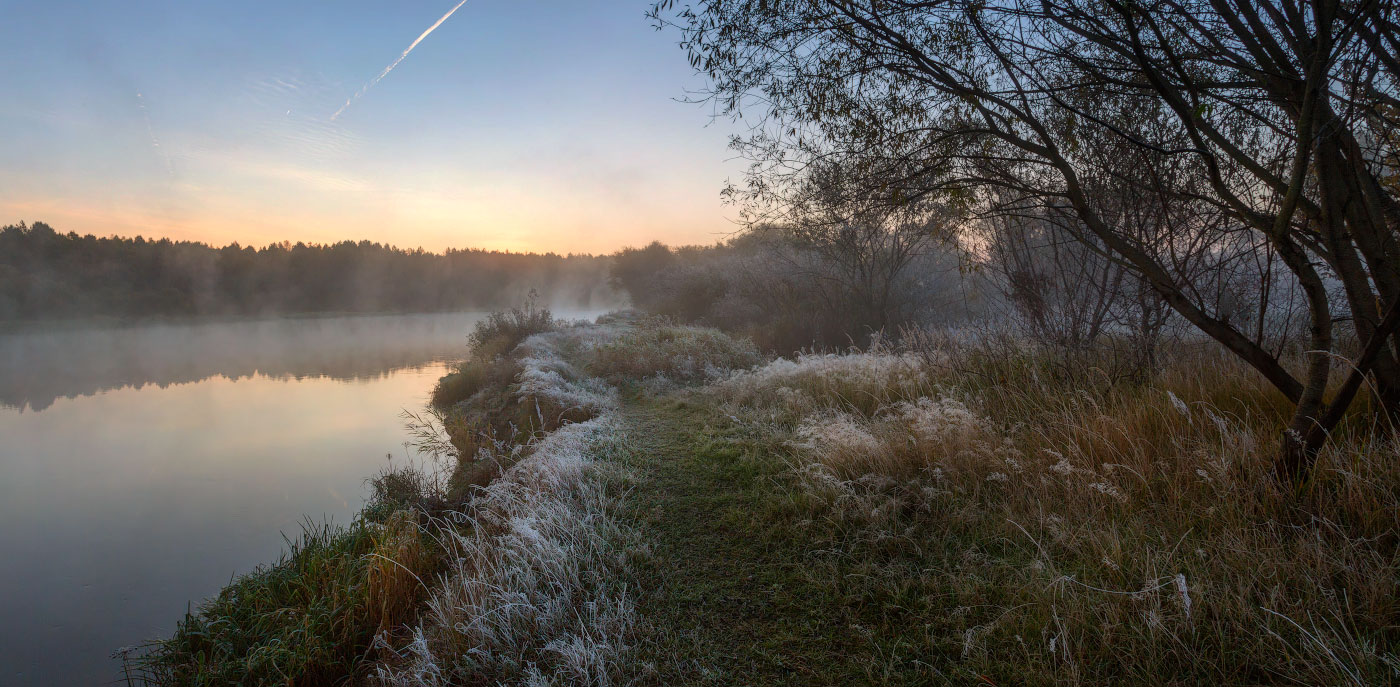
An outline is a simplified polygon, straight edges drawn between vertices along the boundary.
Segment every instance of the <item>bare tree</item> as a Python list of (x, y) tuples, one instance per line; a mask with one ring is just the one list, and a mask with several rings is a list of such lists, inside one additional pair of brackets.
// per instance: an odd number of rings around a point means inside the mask
[(1101, 245), (1086, 245), (1079, 234), (1061, 228), (1062, 223), (1074, 219), (1007, 213), (992, 215), (975, 224), (973, 245), (968, 249), (976, 265), (984, 268), (1010, 308), (1011, 320), (1033, 340), (1056, 352), (1065, 366), (1078, 369), (1096, 349), (1107, 349), (1113, 357), (1097, 361), (1112, 380), (1127, 379), (1142, 380), (1155, 365), (1157, 348), (1172, 313), (1159, 296), (1124, 265), (1106, 257)]
[[(765, 116), (737, 146), (753, 161), (748, 186), (733, 190), (759, 208), (785, 207), (799, 197), (813, 169), (840, 165), (866, 200), (900, 207), (938, 196), (982, 216), (1036, 211), (1075, 218), (1061, 228), (1147, 284), (1180, 316), (1252, 366), (1296, 406), (1281, 443), (1276, 472), (1286, 480), (1305, 477), (1326, 438), (1371, 374), (1381, 405), (1400, 413), (1400, 310), (1400, 202), (1393, 177), (1400, 50), (1395, 3), (1376, 0), (1259, 3), (1252, 0), (1042, 1), (708, 0), (672, 13), (672, 0), (654, 5), (653, 17), (679, 27), (694, 66), (711, 78), (710, 96), (724, 114), (759, 108)], [(1286, 271), (1290, 293), (1302, 294), (1309, 353), (1298, 370), (1267, 344), (1267, 318), (1245, 318), (1219, 287), (1249, 261)], [(1336, 393), (1329, 399), (1339, 318), (1351, 317), (1360, 343)], [(1272, 295), (1257, 291), (1265, 312)]]
[(1067, 349), (1083, 349), (1096, 342), (1113, 324), (1115, 303), (1123, 289), (1126, 268), (1103, 257), (1101, 252), (1086, 246), (1045, 218), (1000, 214), (985, 220), (986, 263), (999, 273), (1003, 294), (1015, 308), (1027, 329), (1037, 340)]

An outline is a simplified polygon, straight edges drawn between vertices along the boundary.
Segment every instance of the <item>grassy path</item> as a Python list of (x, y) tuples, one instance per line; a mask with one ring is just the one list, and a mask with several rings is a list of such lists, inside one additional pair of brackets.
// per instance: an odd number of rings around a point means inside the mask
[(879, 648), (856, 624), (863, 612), (856, 599), (833, 597), (831, 583), (812, 573), (813, 540), (802, 527), (793, 527), (799, 506), (777, 480), (783, 464), (760, 445), (744, 440), (733, 427), (717, 428), (709, 423), (723, 419), (683, 401), (642, 399), (629, 402), (624, 412), (632, 467), (639, 480), (631, 498), (636, 517), (654, 542), (640, 612), (650, 625), (640, 658), (658, 684), (768, 685), (889, 684)]

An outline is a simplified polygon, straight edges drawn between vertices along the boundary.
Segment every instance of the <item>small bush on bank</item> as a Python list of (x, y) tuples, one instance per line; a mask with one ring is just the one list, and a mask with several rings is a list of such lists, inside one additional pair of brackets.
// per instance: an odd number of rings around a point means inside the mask
[(537, 293), (532, 289), (525, 303), (509, 310), (492, 312), (483, 320), (476, 323), (474, 330), (468, 337), (473, 356), (487, 359), (506, 354), (531, 335), (548, 331), (556, 327), (556, 323), (550, 310), (539, 306)]
[(435, 408), (446, 409), (469, 398), (484, 386), (491, 366), (489, 362), (470, 360), (458, 364), (457, 368), (439, 379), (431, 392), (430, 403)]
[(476, 323), (473, 331), (468, 337), (469, 357), (437, 382), (432, 392), (430, 402), (434, 408), (447, 409), (470, 398), (482, 390), (491, 389), (501, 390), (511, 385), (522, 368), (509, 353), (531, 336), (559, 328), (560, 322), (554, 319), (549, 309), (538, 306), (538, 294), (532, 289), (526, 303), (508, 310), (492, 312), (484, 319)]
[(371, 522), (382, 523), (388, 521), (400, 512), (407, 511), (429, 517), (440, 515), (449, 508), (449, 502), (445, 499), (446, 491), (445, 477), (441, 468), (430, 468), (426, 466), (413, 466), (395, 467), (389, 466), (367, 481), (371, 495), (360, 516)]
[(548, 308), (538, 307), (538, 294), (532, 290), (527, 301), (522, 305), (508, 310), (492, 312), (484, 319), (476, 323), (473, 331), (468, 337), (469, 357), (453, 371), (439, 379), (432, 392), (430, 402), (436, 408), (447, 409), (468, 399), (483, 389), (502, 388), (510, 385), (521, 370), (509, 353), (530, 336), (555, 329), (559, 325)]
[(469, 399), (482, 390), (504, 388), (511, 384), (521, 369), (516, 361), (506, 356), (480, 357), (475, 356), (458, 364), (456, 369), (439, 379), (432, 392), (430, 402), (433, 407), (445, 410)]
[(463, 489), (490, 481), (499, 471), (480, 462), (482, 452), (525, 441), (538, 432), (547, 431), (542, 412), (533, 417), (519, 401), (517, 382), (531, 371), (522, 363), (530, 354), (511, 355), (514, 350), (532, 336), (555, 330), (559, 325), (548, 309), (537, 307), (537, 293), (532, 292), (524, 305), (505, 311), (494, 312), (478, 323), (469, 337), (470, 357), (438, 381), (431, 394), (430, 405), (441, 411), (450, 411), (444, 427), (462, 463), (453, 482)]

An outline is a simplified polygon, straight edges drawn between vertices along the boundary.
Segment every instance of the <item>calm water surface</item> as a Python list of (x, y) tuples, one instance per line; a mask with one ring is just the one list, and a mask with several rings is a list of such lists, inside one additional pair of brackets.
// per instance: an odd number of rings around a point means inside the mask
[(451, 314), (307, 319), (0, 335), (0, 685), (99, 685), (119, 680), (119, 664), (109, 657), (115, 649), (169, 634), (188, 605), (214, 594), (234, 576), (276, 558), (283, 549), (282, 533), (295, 537), (303, 517), (346, 523), (363, 504), (366, 479), (386, 465), (386, 454), (406, 460), (401, 409), (421, 409), (447, 362), (465, 354), (465, 336), (478, 314)]

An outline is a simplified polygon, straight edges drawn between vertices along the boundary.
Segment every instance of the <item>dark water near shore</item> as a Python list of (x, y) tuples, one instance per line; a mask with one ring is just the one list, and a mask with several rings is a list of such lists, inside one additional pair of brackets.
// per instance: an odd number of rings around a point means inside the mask
[(448, 361), (465, 355), (465, 338), (478, 313), (280, 320), (0, 335), (0, 685), (92, 685), (113, 683), (121, 678), (112, 651), (170, 633), (188, 605), (216, 593), (231, 577), (277, 557), (304, 517), (346, 523), (363, 504), (364, 480), (386, 465), (386, 454), (406, 460), (401, 409), (420, 410)]

